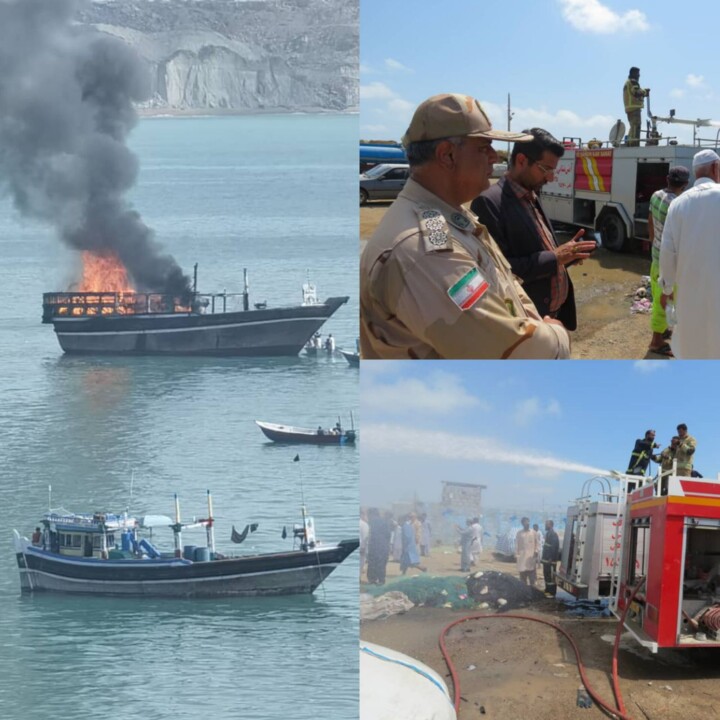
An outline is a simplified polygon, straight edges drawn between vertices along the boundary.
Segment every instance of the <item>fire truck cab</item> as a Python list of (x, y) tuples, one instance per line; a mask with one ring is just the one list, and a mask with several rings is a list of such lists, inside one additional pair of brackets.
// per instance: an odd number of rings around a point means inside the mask
[[(622, 145), (625, 127), (619, 119), (609, 133), (609, 140), (604, 142), (594, 139), (584, 144), (580, 138), (564, 138), (565, 154), (559, 161), (553, 181), (546, 184), (542, 190), (543, 206), (550, 221), (583, 227), (594, 231), (601, 244), (609, 250), (618, 251), (640, 248), (648, 252), (652, 241), (648, 232), (649, 201), (653, 193), (666, 186), (666, 177), (671, 166), (682, 165), (691, 170), (690, 185), (694, 182), (691, 159), (702, 148), (718, 149), (720, 142), (720, 122), (709, 120), (685, 120), (675, 117), (675, 111), (671, 110), (668, 117), (659, 117), (651, 113), (648, 99), (648, 128), (637, 146)], [(657, 129), (657, 122), (685, 124), (694, 127), (692, 144), (679, 144), (676, 138), (662, 136)], [(713, 128), (716, 137), (701, 138), (698, 134), (699, 128)]]
[[(677, 476), (675, 468), (628, 495), (623, 534), (624, 539), (620, 574), (614, 611), (619, 617), (629, 604), (625, 626), (640, 643), (655, 652), (660, 648), (720, 647), (720, 475), (714, 479)], [(632, 600), (632, 593), (639, 585), (640, 589)]]

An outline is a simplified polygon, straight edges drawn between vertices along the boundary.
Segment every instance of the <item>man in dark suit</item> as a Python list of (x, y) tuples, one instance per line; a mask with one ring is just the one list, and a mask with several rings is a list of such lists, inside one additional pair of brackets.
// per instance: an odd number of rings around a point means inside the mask
[(596, 246), (595, 242), (580, 240), (585, 230), (579, 231), (571, 241), (559, 246), (551, 225), (540, 204), (538, 194), (543, 186), (553, 179), (555, 169), (564, 152), (562, 144), (549, 133), (541, 128), (533, 128), (525, 132), (533, 136), (533, 141), (514, 144), (508, 170), (504, 177), (473, 201), (471, 208), (500, 247), (510, 264), (514, 273), (523, 280), (523, 288), (535, 304), (540, 315), (559, 320), (569, 330), (576, 330), (577, 322), (573, 287), (566, 268), (570, 264), (587, 259)]

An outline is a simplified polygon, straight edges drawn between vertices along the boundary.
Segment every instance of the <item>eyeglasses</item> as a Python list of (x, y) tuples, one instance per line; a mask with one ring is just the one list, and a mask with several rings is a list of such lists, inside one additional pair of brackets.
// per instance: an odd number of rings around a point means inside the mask
[(538, 167), (544, 175), (555, 174), (555, 168), (551, 168), (544, 164), (537, 161), (533, 164)]

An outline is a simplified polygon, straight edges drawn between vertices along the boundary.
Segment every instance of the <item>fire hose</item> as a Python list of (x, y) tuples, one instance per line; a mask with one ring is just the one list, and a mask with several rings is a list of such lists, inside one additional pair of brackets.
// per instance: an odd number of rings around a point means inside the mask
[[(487, 614), (478, 614), (465, 616), (446, 625), (442, 630), (439, 637), (439, 645), (444, 659), (450, 672), (454, 691), (454, 697), (453, 701), (455, 712), (459, 714), (461, 694), (459, 679), (454, 665), (448, 652), (445, 640), (448, 632), (457, 625), (473, 620), (519, 619), (537, 622), (551, 627), (561, 633), (569, 642), (574, 652), (578, 669), (583, 685), (596, 704), (611, 716), (620, 720), (631, 720), (625, 707), (619, 685), (617, 657), (622, 630), (627, 613), (633, 600), (645, 581), (644, 578), (633, 590), (628, 599), (617, 627), (613, 649), (612, 668), (612, 684), (616, 705), (615, 709), (602, 700), (589, 683), (579, 649), (572, 635), (558, 624), (548, 620), (530, 615), (506, 613), (501, 615)], [(720, 624), (720, 607), (718, 607), (717, 620)]]
[(716, 605), (708, 609), (702, 616), (702, 623), (711, 631), (716, 632), (720, 631), (720, 606)]

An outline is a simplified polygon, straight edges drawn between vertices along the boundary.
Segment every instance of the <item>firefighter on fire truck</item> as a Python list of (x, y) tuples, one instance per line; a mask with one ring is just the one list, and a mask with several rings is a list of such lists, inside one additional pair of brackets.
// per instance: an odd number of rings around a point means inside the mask
[(629, 71), (629, 75), (624, 85), (623, 92), (623, 98), (625, 110), (629, 124), (627, 146), (638, 146), (640, 137), (641, 117), (644, 100), (650, 93), (650, 89), (645, 89), (641, 88), (639, 83), (640, 71), (638, 67), (631, 67)]

